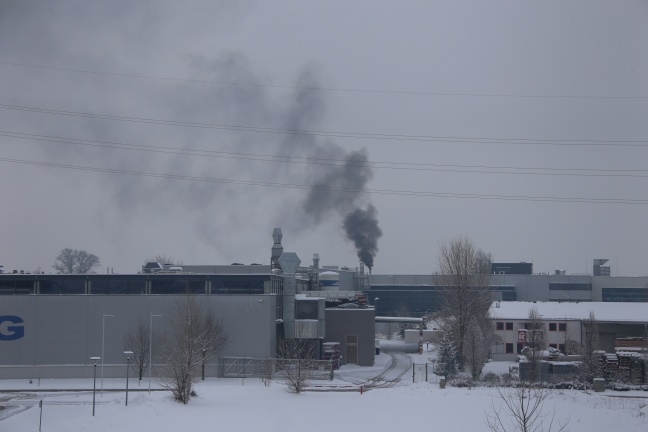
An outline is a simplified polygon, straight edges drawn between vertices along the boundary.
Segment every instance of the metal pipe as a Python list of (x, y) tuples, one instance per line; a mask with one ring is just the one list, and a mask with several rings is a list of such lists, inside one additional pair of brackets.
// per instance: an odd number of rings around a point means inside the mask
[(93, 405), (92, 411), (92, 415), (95, 416), (95, 409), (96, 389), (96, 378), (97, 364), (97, 360), (98, 360), (102, 359), (99, 357), (91, 357), (90, 359), (94, 361), (94, 365), (93, 384), (93, 398), (92, 407)]
[(153, 317), (161, 317), (161, 315), (155, 315), (151, 313), (150, 314), (150, 323), (149, 327), (150, 331), (149, 340), (149, 366), (148, 364), (149, 372), (149, 395), (151, 391), (151, 373), (153, 365), (152, 362), (152, 349), (153, 337), (152, 339), (153, 332), (152, 328), (153, 322)]
[(102, 396), (103, 392), (103, 388), (104, 368), (104, 359), (105, 337), (105, 318), (108, 317), (113, 317), (116, 315), (107, 314), (103, 314), (102, 321), (102, 346), (101, 367), (101, 388), (100, 395)]
[(131, 351), (125, 351), (124, 354), (126, 355), (127, 359), (127, 365), (126, 386), (126, 391), (125, 406), (128, 406), (128, 400), (129, 380), (130, 359), (130, 356), (134, 353)]

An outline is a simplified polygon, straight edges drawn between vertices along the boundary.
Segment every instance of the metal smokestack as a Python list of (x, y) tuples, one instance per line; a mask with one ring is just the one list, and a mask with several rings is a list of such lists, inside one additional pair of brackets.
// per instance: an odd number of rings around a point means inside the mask
[(278, 269), (282, 269), (279, 263), (279, 259), (283, 253), (283, 247), (281, 243), (283, 237), (281, 228), (274, 228), (272, 238), (273, 236), (274, 243), (272, 247), (271, 260), (271, 270)]
[(296, 283), (295, 274), (301, 262), (296, 253), (292, 252), (284, 252), (279, 258), (278, 262), (283, 272), (283, 317), (284, 335), (286, 339), (294, 339), (295, 333), (295, 305)]
[(313, 281), (313, 286), (310, 288), (313, 290), (319, 291), (319, 268), (320, 258), (319, 254), (315, 253), (313, 257), (313, 275), (311, 280)]

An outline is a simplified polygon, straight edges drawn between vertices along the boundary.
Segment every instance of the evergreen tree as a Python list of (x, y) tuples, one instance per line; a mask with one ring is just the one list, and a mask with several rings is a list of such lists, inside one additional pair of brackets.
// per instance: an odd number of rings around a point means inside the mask
[(438, 348), (437, 353), (437, 361), (439, 366), (436, 371), (443, 371), (446, 375), (454, 372), (454, 365), (457, 353), (457, 350), (454, 343), (452, 335), (449, 331), (445, 331), (441, 342)]

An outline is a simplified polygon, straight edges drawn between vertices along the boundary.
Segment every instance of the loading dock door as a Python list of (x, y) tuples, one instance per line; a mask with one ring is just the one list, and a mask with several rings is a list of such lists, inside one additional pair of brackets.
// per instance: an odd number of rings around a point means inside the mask
[(353, 334), (351, 335), (346, 335), (346, 364), (358, 364), (358, 334)]

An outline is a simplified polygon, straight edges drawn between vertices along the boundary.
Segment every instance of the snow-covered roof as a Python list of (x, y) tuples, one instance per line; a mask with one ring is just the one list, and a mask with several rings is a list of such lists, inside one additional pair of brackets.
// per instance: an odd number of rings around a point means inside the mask
[(648, 303), (612, 302), (581, 302), (577, 303), (571, 302), (494, 302), (489, 309), (492, 318), (519, 320), (527, 319), (530, 308), (536, 308), (543, 320), (584, 320), (589, 318), (590, 312), (594, 312), (597, 321), (610, 322), (633, 322), (648, 323)]

